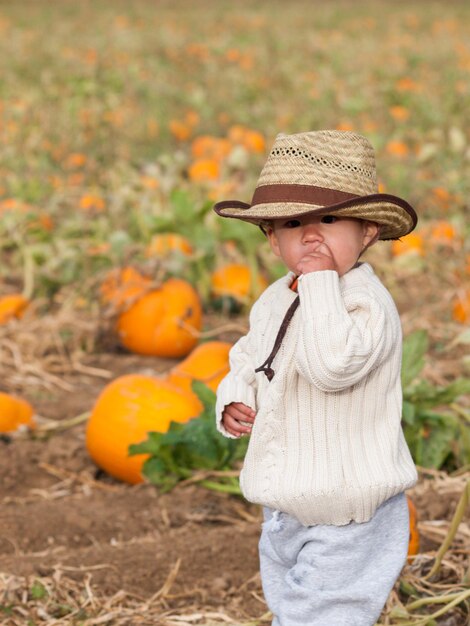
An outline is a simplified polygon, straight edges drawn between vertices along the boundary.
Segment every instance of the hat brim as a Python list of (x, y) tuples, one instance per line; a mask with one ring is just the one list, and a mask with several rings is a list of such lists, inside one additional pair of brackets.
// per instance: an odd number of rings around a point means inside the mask
[(404, 199), (388, 194), (379, 193), (348, 200), (326, 206), (295, 202), (272, 202), (253, 205), (236, 200), (219, 202), (213, 207), (217, 214), (223, 217), (240, 219), (258, 225), (268, 220), (281, 219), (285, 217), (299, 217), (310, 213), (320, 215), (335, 213), (341, 216), (366, 220), (378, 223), (381, 227), (379, 239), (384, 240), (397, 239), (406, 235), (415, 228), (417, 221), (417, 215), (413, 208)]

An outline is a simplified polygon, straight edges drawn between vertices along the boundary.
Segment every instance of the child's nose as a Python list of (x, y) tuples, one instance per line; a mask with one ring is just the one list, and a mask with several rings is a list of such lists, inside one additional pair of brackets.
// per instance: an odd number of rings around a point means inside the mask
[(323, 238), (320, 226), (319, 224), (312, 223), (304, 225), (303, 230), (302, 237), (303, 241), (307, 242), (316, 241), (321, 241)]

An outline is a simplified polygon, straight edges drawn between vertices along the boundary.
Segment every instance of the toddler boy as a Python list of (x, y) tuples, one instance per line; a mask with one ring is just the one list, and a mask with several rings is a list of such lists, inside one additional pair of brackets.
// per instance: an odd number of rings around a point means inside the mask
[(366, 138), (352, 132), (320, 131), (278, 136), (263, 169), (251, 203), (221, 201), (214, 207), (219, 216), (240, 219), (259, 225), (266, 234), (274, 254), (281, 258), (289, 271), (262, 294), (250, 312), (250, 330), (230, 351), (230, 370), (217, 389), (217, 424), (221, 433), (231, 438), (251, 434), (240, 482), (245, 498), (264, 507), (264, 522), (260, 542), (260, 568), (265, 599), (274, 616), (273, 626), (374, 626), (405, 561), (409, 534), (408, 508), (404, 491), (417, 482), (416, 470), (401, 430), (402, 391), (400, 381), (402, 336), (399, 317), (392, 298), (368, 264), (358, 260), (362, 253), (378, 240), (398, 239), (412, 231), (418, 219), (412, 207), (399, 197), (377, 192), (374, 150)]

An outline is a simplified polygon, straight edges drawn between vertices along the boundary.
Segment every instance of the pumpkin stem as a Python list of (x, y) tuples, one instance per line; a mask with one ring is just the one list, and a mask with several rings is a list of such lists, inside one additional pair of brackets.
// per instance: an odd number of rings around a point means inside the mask
[(199, 331), (192, 326), (188, 324), (181, 318), (178, 322), (178, 326), (193, 336), (199, 339), (209, 339), (220, 335), (225, 332), (239, 332), (246, 335), (247, 329), (247, 325), (232, 323), (234, 324), (225, 324), (207, 331)]
[(241, 490), (239, 486), (234, 484), (228, 484), (205, 480), (202, 480), (198, 483), (202, 486), (208, 489), (219, 492), (232, 494), (241, 496), (242, 494)]
[(446, 604), (458, 599), (459, 604), (462, 600), (462, 595), (464, 596), (463, 600), (470, 594), (470, 590), (467, 590), (462, 593), (462, 591), (455, 593), (444, 595), (440, 595), (429, 597), (421, 598), (406, 605), (406, 611), (414, 610), (423, 606), (434, 604)]
[(91, 413), (90, 411), (86, 411), (86, 412), (68, 419), (60, 420), (48, 420), (44, 423), (37, 426), (36, 433), (55, 432), (61, 431), (79, 424), (82, 423), (88, 419)]
[[(432, 620), (445, 614), (452, 608), (465, 601), (470, 595), (470, 590), (466, 590), (462, 592), (448, 597), (453, 597), (452, 601), (447, 604), (436, 612), (423, 617), (415, 621), (402, 622), (400, 626), (426, 626), (426, 624), (432, 623)], [(433, 598), (426, 598), (427, 602), (434, 603), (447, 598), (447, 596), (443, 596), (441, 597), (437, 596)], [(408, 610), (409, 606), (406, 607)]]

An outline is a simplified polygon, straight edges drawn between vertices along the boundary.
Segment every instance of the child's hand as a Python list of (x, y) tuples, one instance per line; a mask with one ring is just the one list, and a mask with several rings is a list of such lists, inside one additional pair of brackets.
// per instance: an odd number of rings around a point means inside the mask
[(296, 269), (298, 274), (306, 274), (312, 272), (326, 270), (337, 270), (336, 264), (330, 249), (326, 244), (320, 243), (318, 247), (304, 256), (299, 262)]
[(222, 418), (222, 423), (227, 432), (233, 436), (238, 437), (242, 435), (251, 433), (252, 427), (256, 414), (256, 412), (243, 403), (237, 402), (233, 402), (225, 406)]

